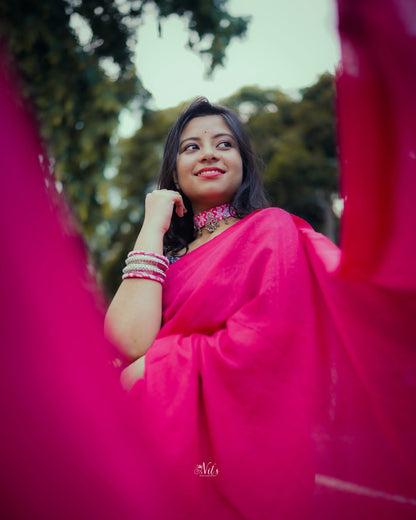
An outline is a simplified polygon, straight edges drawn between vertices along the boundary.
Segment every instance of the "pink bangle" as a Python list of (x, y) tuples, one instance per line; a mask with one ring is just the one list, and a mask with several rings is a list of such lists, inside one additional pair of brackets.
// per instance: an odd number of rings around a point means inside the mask
[(122, 279), (124, 280), (128, 278), (134, 278), (149, 279), (160, 283), (163, 284), (165, 280), (161, 275), (155, 275), (151, 273), (140, 271), (133, 271), (135, 272), (127, 273), (123, 274)]

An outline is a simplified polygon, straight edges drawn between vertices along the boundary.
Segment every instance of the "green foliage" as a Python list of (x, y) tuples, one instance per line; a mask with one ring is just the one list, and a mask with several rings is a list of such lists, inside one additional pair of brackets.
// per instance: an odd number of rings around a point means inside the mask
[(228, 0), (158, 0), (154, 2), (157, 6), (159, 13), (159, 19), (164, 18), (172, 14), (176, 14), (187, 19), (188, 23), (189, 33), (188, 46), (192, 49), (201, 54), (205, 54), (210, 58), (209, 71), (212, 72), (217, 66), (222, 65), (225, 55), (225, 50), (230, 42), (235, 37), (242, 37), (245, 35), (250, 18), (248, 17), (233, 17), (226, 10)]
[(304, 218), (318, 230), (328, 235), (332, 240), (336, 240), (336, 218), (331, 208), (333, 198), (337, 191), (337, 170), (334, 111), (334, 89), (332, 76), (326, 74), (321, 76), (316, 84), (300, 91), (301, 99), (292, 103), (291, 118), (279, 134), (274, 146), (274, 151), (265, 171), (265, 185), (274, 204), (283, 207), (289, 211)]
[[(22, 92), (32, 103), (49, 156), (54, 164), (56, 178), (64, 186), (66, 194), (73, 205), (85, 236), (91, 237), (97, 219), (102, 218), (97, 194), (110, 148), (110, 139), (118, 124), (118, 115), (121, 109), (134, 98), (143, 103), (149, 95), (142, 87), (131, 62), (131, 53), (127, 46), (127, 32), (119, 17), (115, 15), (113, 3), (93, 1), (82, 3), (75, 0), (71, 2), (39, 0), (35, 2), (25, 1), (3, 2), (0, 7), (1, 28), (9, 49), (14, 57), (22, 79)], [(75, 15), (82, 15), (95, 32), (83, 45), (71, 25), (71, 17)], [(103, 66), (103, 58), (112, 60), (117, 73), (111, 78)]]

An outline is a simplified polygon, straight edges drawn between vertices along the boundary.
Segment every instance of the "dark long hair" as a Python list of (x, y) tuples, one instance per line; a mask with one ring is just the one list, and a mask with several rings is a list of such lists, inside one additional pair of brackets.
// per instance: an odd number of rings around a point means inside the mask
[(243, 165), (243, 176), (242, 183), (232, 200), (231, 205), (237, 217), (242, 218), (256, 210), (270, 206), (263, 190), (259, 160), (253, 150), (246, 130), (236, 115), (230, 110), (222, 106), (212, 104), (205, 98), (201, 97), (194, 100), (182, 113), (169, 131), (165, 145), (163, 158), (158, 179), (158, 188), (179, 191), (188, 210), (184, 217), (178, 217), (174, 211), (170, 227), (164, 237), (164, 250), (170, 254), (176, 254), (190, 243), (195, 237), (192, 206), (188, 198), (175, 184), (176, 163), (180, 137), (185, 126), (192, 118), (215, 115), (221, 116), (231, 131), (237, 142)]

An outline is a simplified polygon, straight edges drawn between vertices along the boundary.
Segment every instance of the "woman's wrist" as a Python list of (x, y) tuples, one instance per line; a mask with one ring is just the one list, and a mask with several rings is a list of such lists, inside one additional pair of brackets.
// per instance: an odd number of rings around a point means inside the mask
[(152, 252), (160, 254), (164, 253), (163, 252), (163, 241), (164, 233), (162, 229), (158, 226), (152, 223), (148, 223), (144, 222), (141, 230), (136, 241), (134, 246), (134, 250), (139, 250)]

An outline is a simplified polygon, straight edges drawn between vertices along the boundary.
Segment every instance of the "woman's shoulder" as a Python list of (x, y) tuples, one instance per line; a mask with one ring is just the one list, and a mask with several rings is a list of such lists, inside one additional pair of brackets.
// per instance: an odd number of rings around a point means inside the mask
[(319, 238), (323, 240), (329, 241), (329, 239), (320, 233), (314, 230), (308, 222), (297, 216), (277, 207), (270, 207), (258, 210), (245, 217), (240, 223), (242, 224), (241, 231), (245, 236), (255, 237), (258, 242), (267, 245), (275, 244), (284, 242), (288, 245), (292, 244), (294, 246), (305, 239), (315, 241)]
[(244, 220), (247, 219), (248, 224), (250, 220), (257, 225), (271, 226), (274, 228), (283, 228), (287, 231), (306, 231), (316, 233), (316, 232), (310, 224), (302, 218), (290, 213), (282, 208), (276, 207), (270, 207), (257, 210), (247, 216)]
[(240, 252), (248, 250), (255, 251), (260, 255), (266, 251), (273, 251), (282, 250), (282, 243), (286, 249), (288, 246), (296, 248), (300, 238), (299, 232), (291, 214), (280, 208), (271, 207), (254, 211), (235, 224), (235, 230), (231, 238), (233, 242)]
[(290, 230), (294, 231), (297, 227), (293, 215), (282, 209), (277, 207), (268, 207), (268, 208), (256, 210), (242, 220), (246, 220), (247, 225), (255, 225), (257, 230), (259, 228), (265, 228), (278, 230), (280, 228), (289, 232)]
[(281, 252), (298, 251), (302, 249), (309, 254), (318, 255), (325, 264), (328, 271), (334, 271), (339, 263), (340, 253), (339, 247), (335, 244), (325, 235), (315, 230), (307, 221), (280, 208), (274, 207), (262, 209), (251, 214), (253, 219), (251, 227), (256, 229), (257, 240), (266, 247), (276, 248)]
[(264, 220), (288, 219), (289, 219), (293, 216), (285, 210), (281, 208), (277, 207), (266, 207), (268, 208), (260, 209), (256, 210), (248, 215), (248, 217), (257, 218), (255, 219)]
[[(271, 232), (275, 236), (295, 240), (301, 237), (310, 240), (319, 240), (329, 242), (332, 246), (336, 247), (326, 236), (316, 230), (306, 221), (302, 218), (297, 216), (277, 207), (271, 207), (258, 210), (247, 216), (247, 219), (251, 218), (251, 227), (255, 227), (259, 233), (263, 233)], [(247, 224), (250, 225), (250, 220), (247, 220)]]

